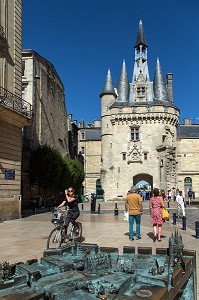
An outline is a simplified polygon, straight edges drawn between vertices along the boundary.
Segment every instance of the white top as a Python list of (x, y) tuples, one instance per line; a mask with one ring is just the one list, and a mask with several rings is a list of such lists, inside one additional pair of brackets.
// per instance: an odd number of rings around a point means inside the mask
[(176, 200), (181, 206), (184, 205), (183, 196), (179, 195), (177, 195), (176, 198)]

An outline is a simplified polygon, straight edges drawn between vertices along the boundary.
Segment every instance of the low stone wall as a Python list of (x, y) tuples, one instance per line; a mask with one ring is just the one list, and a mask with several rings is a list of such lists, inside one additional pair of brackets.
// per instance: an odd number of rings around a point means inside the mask
[(16, 219), (21, 217), (21, 197), (22, 196), (18, 195), (13, 198), (6, 198), (0, 199), (0, 220), (3, 221), (7, 220)]

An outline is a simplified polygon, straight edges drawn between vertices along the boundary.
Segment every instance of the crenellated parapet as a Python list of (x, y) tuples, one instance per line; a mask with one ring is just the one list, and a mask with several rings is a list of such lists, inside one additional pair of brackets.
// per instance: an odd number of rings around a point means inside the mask
[(133, 114), (112, 114), (110, 120), (112, 125), (114, 125), (116, 123), (120, 124), (121, 123), (132, 125), (159, 123), (166, 124), (177, 127), (177, 126), (179, 122), (179, 116), (175, 114), (165, 113), (158, 113), (148, 112), (150, 113), (140, 114), (137, 113)]

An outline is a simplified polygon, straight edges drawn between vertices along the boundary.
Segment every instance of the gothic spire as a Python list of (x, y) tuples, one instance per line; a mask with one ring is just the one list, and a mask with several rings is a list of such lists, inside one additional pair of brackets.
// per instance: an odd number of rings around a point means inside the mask
[(144, 31), (142, 23), (142, 21), (140, 20), (138, 33), (137, 36), (137, 37), (134, 48), (136, 48), (140, 46), (140, 45), (144, 45), (147, 49), (148, 46), (145, 38)]
[(117, 87), (118, 98), (118, 102), (124, 102), (128, 101), (129, 91), (129, 83), (127, 71), (125, 61), (123, 61), (122, 69), (120, 75), (120, 76)]
[(116, 98), (116, 94), (115, 92), (113, 83), (111, 74), (110, 69), (108, 69), (108, 73), (107, 74), (105, 83), (102, 91), (100, 95), (100, 97), (101, 97), (106, 94), (110, 94), (114, 95), (115, 99)]
[(161, 68), (159, 60), (159, 58), (157, 58), (156, 70), (155, 72), (153, 84), (154, 96), (156, 100), (165, 101), (170, 101), (169, 98), (168, 91), (164, 79)]

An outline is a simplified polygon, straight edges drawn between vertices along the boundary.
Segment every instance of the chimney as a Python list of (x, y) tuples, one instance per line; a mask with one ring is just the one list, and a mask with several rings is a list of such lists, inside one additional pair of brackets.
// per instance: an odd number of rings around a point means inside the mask
[(184, 125), (192, 125), (192, 119), (190, 118), (184, 118)]
[(172, 73), (168, 73), (166, 76), (167, 80), (167, 85), (168, 91), (170, 102), (174, 103), (173, 102), (173, 90), (172, 81), (173, 75)]
[(101, 120), (94, 120), (94, 127), (101, 127)]

